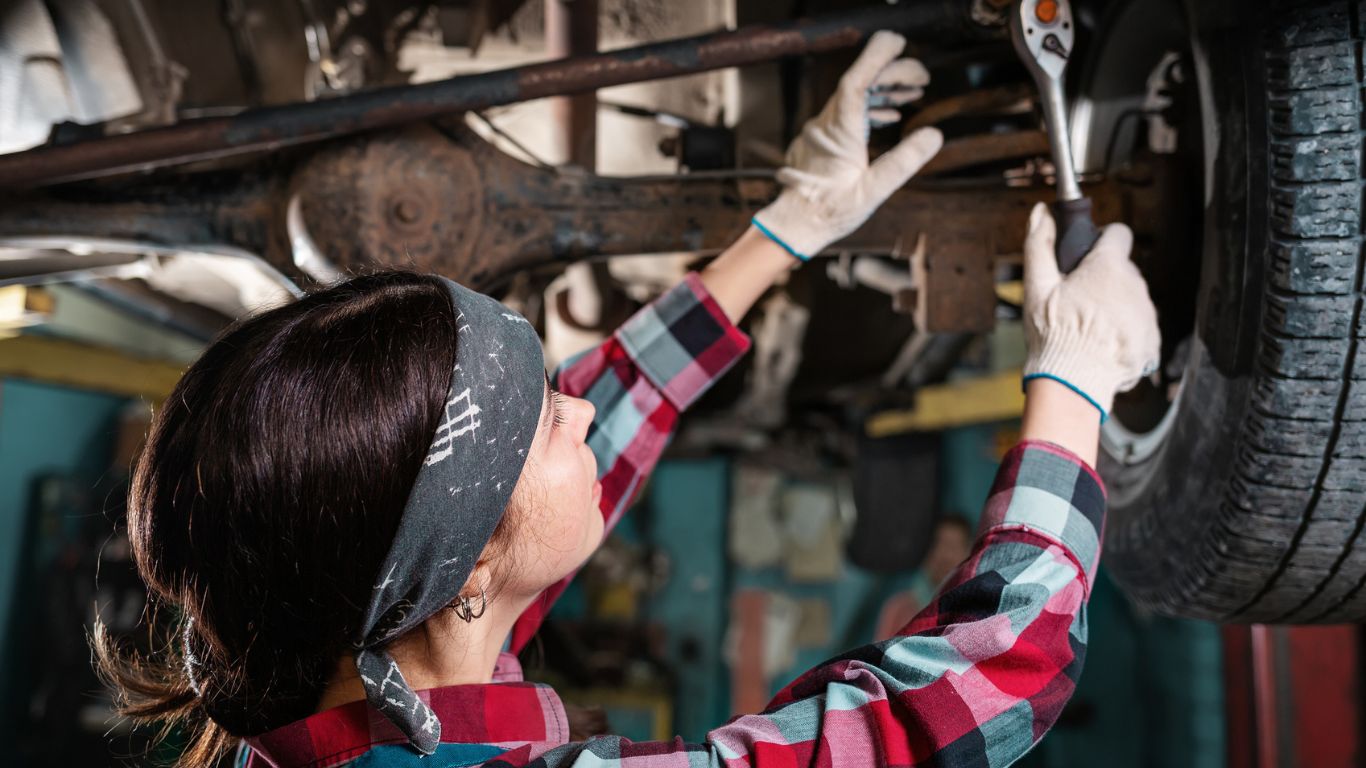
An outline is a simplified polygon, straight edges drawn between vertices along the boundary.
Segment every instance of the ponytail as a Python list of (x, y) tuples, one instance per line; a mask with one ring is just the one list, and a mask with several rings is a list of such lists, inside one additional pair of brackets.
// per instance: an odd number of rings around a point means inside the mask
[(213, 768), (234, 745), (237, 740), (207, 715), (186, 674), (180, 654), (174, 651), (175, 641), (167, 641), (165, 653), (145, 654), (122, 647), (111, 637), (105, 624), (97, 618), (89, 638), (96, 671), (103, 683), (116, 692), (115, 711), (135, 723), (160, 726), (159, 742), (174, 729), (188, 734), (188, 745), (177, 764), (182, 768)]
[[(117, 710), (131, 719), (189, 733), (189, 747), (179, 763), (187, 768), (209, 768), (241, 738), (263, 733), (312, 714), (363, 618), (361, 614), (443, 410), (457, 349), (455, 313), (445, 284), (433, 276), (391, 271), (362, 276), (247, 319), (224, 332), (182, 376), (153, 422), (129, 489), (127, 530), (138, 572), (149, 588), (155, 646), (145, 653), (121, 647), (98, 620), (89, 638), (98, 672), (115, 693)], [(173, 622), (155, 622), (156, 606), (177, 615)]]

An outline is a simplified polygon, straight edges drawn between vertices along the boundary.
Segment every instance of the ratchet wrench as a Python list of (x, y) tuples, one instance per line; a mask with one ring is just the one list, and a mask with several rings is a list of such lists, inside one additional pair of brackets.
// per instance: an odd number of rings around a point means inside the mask
[(1062, 77), (1073, 49), (1075, 26), (1068, 0), (1019, 0), (1011, 17), (1011, 34), (1016, 50), (1029, 70), (1040, 92), (1044, 116), (1056, 171), (1058, 199), (1054, 209), (1058, 226), (1057, 257), (1060, 270), (1065, 273), (1073, 270), (1101, 235), (1092, 221), (1092, 202), (1080, 189), (1073, 160)]

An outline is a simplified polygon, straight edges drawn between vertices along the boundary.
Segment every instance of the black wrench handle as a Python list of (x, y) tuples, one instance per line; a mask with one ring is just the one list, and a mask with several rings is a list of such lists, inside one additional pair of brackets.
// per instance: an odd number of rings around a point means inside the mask
[(1094, 224), (1092, 217), (1092, 201), (1088, 196), (1069, 201), (1060, 201), (1055, 204), (1054, 209), (1058, 230), (1056, 245), (1056, 253), (1059, 269), (1064, 274), (1072, 272), (1080, 263), (1085, 255), (1094, 247), (1101, 234)]

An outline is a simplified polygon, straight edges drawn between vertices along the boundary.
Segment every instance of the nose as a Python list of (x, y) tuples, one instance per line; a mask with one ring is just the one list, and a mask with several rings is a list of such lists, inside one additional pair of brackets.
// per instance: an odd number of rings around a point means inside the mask
[(567, 406), (571, 411), (571, 421), (576, 439), (581, 442), (586, 441), (587, 433), (596, 413), (595, 405), (585, 399), (570, 397)]

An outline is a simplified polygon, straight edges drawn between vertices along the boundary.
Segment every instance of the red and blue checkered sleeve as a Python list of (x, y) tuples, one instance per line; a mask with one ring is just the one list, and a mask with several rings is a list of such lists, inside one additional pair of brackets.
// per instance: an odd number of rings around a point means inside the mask
[[(615, 526), (657, 462), (675, 431), (679, 414), (701, 396), (735, 364), (750, 347), (749, 338), (731, 323), (695, 273), (689, 273), (680, 284), (636, 313), (604, 343), (563, 363), (553, 378), (557, 388), (569, 395), (586, 399), (595, 405), (596, 415), (586, 440), (596, 457), (603, 490), (600, 505), (607, 532)], [(511, 650), (517, 653), (532, 636), (553, 603), (565, 589), (572, 576), (546, 590), (513, 627)]]
[(1029, 750), (1053, 724), (1075, 688), (1083, 663), (1087, 636), (1086, 605), (1099, 556), (1105, 509), (1105, 489), (1092, 469), (1072, 453), (1049, 443), (1027, 442), (1012, 449), (1004, 458), (985, 507), (978, 539), (969, 558), (957, 568), (927, 607), (893, 639), (852, 651), (801, 676), (776, 697), (765, 716), (795, 723), (817, 718), (812, 765), (1006, 766)]
[(567, 745), (541, 755), (538, 764), (550, 766), (619, 766), (623, 768), (664, 768), (674, 766), (838, 766), (842, 768), (916, 766), (991, 768), (1010, 764), (1030, 749), (1052, 726), (1074, 689), (1082, 667), (1086, 641), (1086, 605), (1099, 553), (1106, 497), (1100, 480), (1082, 460), (1056, 445), (1027, 441), (1006, 454), (987, 503), (982, 527), (972, 554), (947, 581), (931, 604), (894, 638), (848, 652), (809, 671), (785, 688), (761, 714), (742, 716), (712, 731), (704, 745), (677, 742), (635, 743), (613, 736)]

